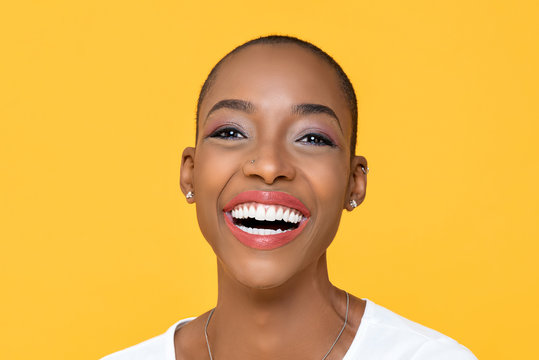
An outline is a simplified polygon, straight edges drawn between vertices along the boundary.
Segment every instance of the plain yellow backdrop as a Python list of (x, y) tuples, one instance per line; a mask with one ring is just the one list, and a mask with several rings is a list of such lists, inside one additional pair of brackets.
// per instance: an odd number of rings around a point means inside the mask
[(197, 93), (210, 68), (230, 49), (254, 37), (273, 33), (294, 35), (313, 42), (334, 56), (351, 78), (359, 97), (359, 153), (368, 157), (370, 166), (367, 201), (352, 213), (345, 213), (338, 236), (329, 251), (330, 277), (339, 286), (457, 339), (482, 359), (539, 359), (536, 345), (539, 297), (538, 244), (539, 194), (538, 145), (539, 98), (538, 5), (533, 1), (312, 1), (237, 1), (215, 2), (175, 1), (3, 1), (0, 7), (0, 359), (95, 359), (163, 332), (178, 319), (199, 314), (214, 306), (216, 299), (215, 257), (197, 229), (194, 207), (187, 205), (178, 185), (181, 149), (194, 144), (194, 116)]

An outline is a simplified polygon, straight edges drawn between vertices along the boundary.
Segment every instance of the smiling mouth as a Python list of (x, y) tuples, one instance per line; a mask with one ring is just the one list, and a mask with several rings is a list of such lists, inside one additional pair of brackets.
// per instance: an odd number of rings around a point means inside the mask
[(281, 191), (262, 191), (250, 190), (238, 194), (224, 206), (223, 211), (225, 222), (235, 238), (248, 247), (260, 250), (270, 250), (279, 248), (291, 242), (303, 231), (310, 219), (311, 214), (309, 209), (296, 197)]
[(253, 202), (237, 204), (230, 212), (233, 224), (241, 230), (247, 233), (255, 235), (273, 235), (291, 231), (298, 228), (301, 222), (305, 217), (300, 211), (281, 205), (270, 205)]

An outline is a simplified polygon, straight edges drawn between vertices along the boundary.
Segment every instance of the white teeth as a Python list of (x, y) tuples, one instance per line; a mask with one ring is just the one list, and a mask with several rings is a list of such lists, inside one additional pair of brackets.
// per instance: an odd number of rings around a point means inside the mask
[(282, 219), (287, 222), (289, 221), (290, 211), (290, 209), (286, 209), (283, 214), (283, 215)]
[(283, 214), (283, 208), (281, 207), (279, 207), (276, 212), (275, 216), (275, 220), (282, 220)]
[(266, 212), (265, 216), (265, 220), (268, 221), (275, 221), (276, 215), (275, 207), (273, 206), (269, 206)]
[(248, 217), (253, 218), (255, 218), (256, 214), (256, 210), (254, 205), (251, 205), (249, 208), (249, 210)]
[(249, 234), (262, 235), (269, 235), (278, 234), (284, 232), (289, 231), (291, 230), (283, 230), (279, 229), (275, 230), (271, 229), (262, 229), (246, 227), (241, 225), (235, 225), (243, 231), (249, 233)]
[(255, 219), (260, 221), (264, 221), (265, 219), (265, 210), (264, 205), (259, 204), (257, 207), (256, 212)]
[(297, 223), (301, 221), (304, 216), (296, 210), (276, 205), (269, 205), (254, 203), (247, 204), (242, 204), (231, 210), (232, 218), (241, 219), (253, 218), (259, 221), (283, 221), (291, 223)]

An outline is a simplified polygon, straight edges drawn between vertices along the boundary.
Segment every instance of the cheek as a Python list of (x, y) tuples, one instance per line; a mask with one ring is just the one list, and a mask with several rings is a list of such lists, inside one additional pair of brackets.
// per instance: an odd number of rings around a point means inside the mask
[(321, 247), (328, 247), (337, 231), (342, 213), (344, 202), (349, 180), (349, 165), (347, 159), (343, 159), (328, 155), (328, 159), (305, 163), (304, 170), (311, 188), (315, 196), (316, 206), (316, 224), (311, 235), (319, 241)]
[(195, 166), (194, 179), (196, 192), (204, 195), (209, 192), (212, 192), (217, 190), (223, 186), (231, 175), (235, 166), (235, 162), (233, 158), (224, 156), (222, 149), (218, 150), (216, 147), (206, 146), (202, 146), (197, 152), (195, 158)]
[(325, 210), (325, 205), (332, 205), (342, 207), (342, 203), (349, 181), (349, 166), (347, 161), (342, 158), (342, 156), (328, 155), (322, 158), (307, 162), (304, 161), (304, 172), (307, 176), (315, 194), (321, 210)]
[(197, 216), (200, 228), (207, 240), (214, 239), (217, 235), (218, 223), (221, 219), (217, 218), (221, 213), (219, 198), (224, 188), (231, 178), (238, 170), (238, 156), (220, 148), (202, 145), (197, 150), (195, 157), (194, 186), (196, 197), (196, 203)]

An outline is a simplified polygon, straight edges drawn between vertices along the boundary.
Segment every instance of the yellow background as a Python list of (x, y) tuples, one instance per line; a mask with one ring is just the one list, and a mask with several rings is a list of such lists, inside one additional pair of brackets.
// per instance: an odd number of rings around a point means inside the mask
[(0, 7), (0, 320), (0, 358), (5, 359), (93, 359), (161, 333), (179, 318), (197, 315), (215, 305), (216, 281), (214, 254), (199, 233), (193, 208), (187, 205), (177, 186), (181, 149), (194, 144), (194, 115), (197, 92), (212, 65), (231, 48), (254, 37), (272, 33), (289, 34), (310, 40), (334, 56), (349, 75), (358, 92), (360, 117), (358, 151), (369, 159), (370, 169), (367, 200), (358, 210), (344, 216), (340, 232), (329, 251), (331, 278), (336, 284), (450, 336), (472, 349), (480, 359), (537, 359), (539, 214), (538, 128), (539, 102), (538, 5), (533, 1), (271, 1), (22, 1), (3, 1)]

